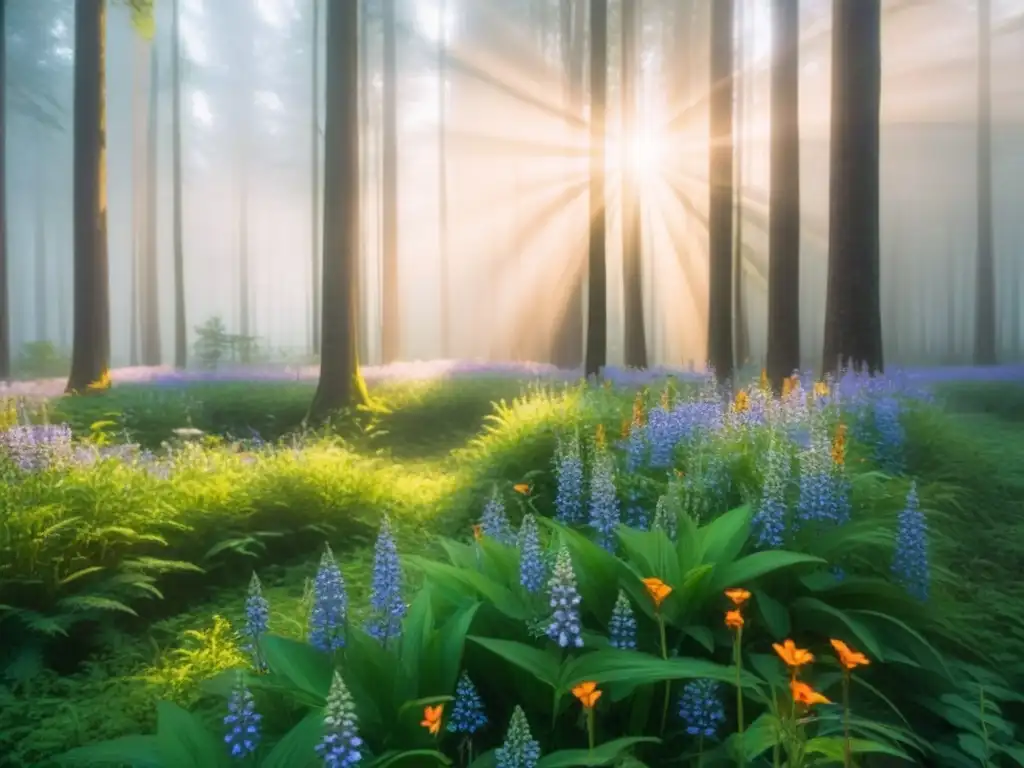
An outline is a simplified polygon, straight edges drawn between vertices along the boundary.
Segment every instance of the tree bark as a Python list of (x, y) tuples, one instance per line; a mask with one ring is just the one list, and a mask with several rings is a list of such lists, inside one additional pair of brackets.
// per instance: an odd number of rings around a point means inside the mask
[[(319, 0), (312, 0), (311, 87), (311, 115), (310, 132), (311, 148), (310, 189), (311, 211), (310, 223), (311, 265), (311, 350), (314, 355), (319, 354), (320, 350), (320, 239), (320, 112), (319, 108), (320, 90), (319, 74), (320, 4)], [(364, 47), (366, 41), (359, 41)]]
[(82, 393), (106, 385), (109, 369), (109, 297), (107, 244), (105, 65), (106, 0), (81, 0), (75, 4), (74, 103), (73, 134), (74, 157), (73, 174), (74, 217), (74, 324), (71, 369), (65, 391)]
[[(1, 34), (0, 39), (0, 381), (9, 380), (11, 373), (10, 319), (9, 302), (7, 235), (6, 186), (6, 34)], [(6, 29), (6, 0), (0, 0), (0, 29)]]
[(647, 368), (647, 347), (644, 310), (641, 223), (641, 193), (635, 152), (638, 124), (637, 118), (638, 96), (636, 84), (639, 66), (638, 28), (640, 24), (639, 0), (622, 0), (622, 119), (623, 184), (622, 189), (622, 236), (624, 283), (624, 329), (625, 363), (628, 368)]
[(752, 91), (752, 83), (747, 71), (746, 14), (750, 10), (744, 0), (738, 0), (736, 11), (737, 37), (734, 69), (739, 73), (735, 81), (737, 92), (735, 100), (736, 113), (734, 214), (735, 220), (733, 281), (734, 285), (734, 339), (736, 364), (742, 367), (749, 361), (749, 332), (744, 294), (744, 257), (743, 222), (744, 218), (743, 201), (747, 131), (746, 126), (749, 117), (747, 113), (747, 100)]
[(977, 128), (977, 243), (974, 362), (978, 365), (994, 365), (997, 361), (997, 337), (993, 215), (992, 206), (991, 92), (991, 0), (979, 0), (977, 11), (978, 33)]
[(881, 373), (883, 361), (879, 282), (879, 126), (881, 73), (880, 0), (833, 0), (833, 49), (831, 109), (829, 262), (824, 336), (823, 369), (837, 373), (845, 365)]
[(383, 170), (382, 210), (383, 222), (382, 285), (382, 348), (383, 364), (391, 363), (398, 359), (401, 353), (401, 315), (399, 303), (398, 244), (397, 129), (397, 41), (396, 0), (382, 0), (383, 22), (383, 110), (382, 114), (383, 132), (382, 162)]
[(310, 409), (310, 419), (320, 420), (337, 410), (366, 404), (369, 396), (359, 371), (358, 356), (356, 265), (360, 250), (359, 120), (358, 100), (359, 68), (358, 4), (354, 2), (331, 2), (326, 8), (326, 102), (324, 155), (323, 276), (320, 379)]
[(607, 346), (607, 296), (605, 170), (605, 133), (607, 86), (607, 30), (608, 0), (590, 0), (591, 29), (590, 84), (590, 176), (588, 270), (588, 303), (586, 348), (584, 368), (587, 376), (598, 375), (606, 364)]
[(799, 71), (799, 0), (772, 0), (772, 42), (770, 114), (770, 171), (767, 374), (775, 390), (780, 392), (783, 379), (800, 369), (800, 188)]
[(148, 103), (148, 124), (145, 175), (145, 241), (139, 267), (138, 281), (140, 294), (141, 350), (141, 363), (146, 366), (159, 366), (162, 361), (162, 348), (160, 332), (159, 294), (158, 285), (158, 195), (159, 164), (158, 143), (159, 109), (159, 57), (155, 42), (150, 42), (150, 67)]
[(440, 333), (440, 349), (442, 358), (448, 358), (451, 352), (450, 307), (450, 276), (448, 234), (448, 197), (447, 156), (446, 83), (447, 75), (445, 61), (447, 55), (446, 0), (439, 0), (438, 21), (438, 59), (437, 63), (438, 75), (438, 222)]
[(184, 275), (182, 189), (181, 106), (181, 75), (180, 13), (179, 0), (172, 0), (172, 49), (171, 53), (172, 105), (172, 221), (175, 315), (175, 368), (186, 368), (188, 355), (187, 342), (187, 326)]

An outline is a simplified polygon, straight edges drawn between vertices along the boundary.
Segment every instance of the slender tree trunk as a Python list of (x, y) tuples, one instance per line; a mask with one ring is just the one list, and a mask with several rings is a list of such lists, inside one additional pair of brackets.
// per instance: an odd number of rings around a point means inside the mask
[(621, 39), (622, 63), (622, 150), (623, 154), (622, 219), (624, 285), (625, 363), (630, 368), (647, 368), (647, 350), (644, 311), (641, 227), (641, 208), (639, 174), (635, 154), (636, 133), (638, 129), (637, 112), (637, 80), (639, 64), (638, 28), (640, 24), (639, 0), (622, 0)]
[(47, 275), (46, 210), (46, 178), (42, 144), (42, 136), (36, 135), (36, 183), (34, 248), (35, 318), (36, 322), (35, 337), (38, 342), (48, 341), (47, 324), (48, 326)]
[[(310, 134), (311, 148), (310, 189), (311, 210), (310, 231), (311, 241), (311, 350), (314, 355), (319, 354), (320, 348), (320, 219), (320, 112), (319, 108), (320, 90), (319, 74), (320, 26), (320, 0), (312, 0), (311, 86), (311, 113)], [(365, 48), (365, 38), (359, 42)], [(365, 3), (361, 14), (365, 16)]]
[(439, 0), (438, 21), (438, 146), (438, 232), (440, 299), (440, 324), (441, 358), (448, 358), (451, 352), (450, 309), (450, 276), (448, 234), (448, 194), (446, 133), (447, 135), (446, 63), (447, 49), (446, 0)]
[(162, 347), (160, 331), (160, 311), (158, 283), (158, 203), (159, 155), (158, 151), (159, 101), (159, 57), (155, 42), (150, 42), (150, 68), (148, 102), (148, 121), (145, 176), (145, 236), (138, 278), (141, 309), (141, 363), (146, 366), (159, 366), (162, 361)]
[(175, 313), (175, 367), (184, 368), (187, 364), (187, 327), (184, 273), (182, 206), (181, 89), (181, 72), (180, 11), (179, 0), (172, 0), (172, 45), (171, 58), (172, 100), (172, 219)]
[(991, 365), (997, 363), (997, 337), (993, 215), (992, 208), (991, 90), (991, 0), (979, 0), (977, 10), (978, 32), (977, 127), (977, 243), (974, 362), (978, 365)]
[(383, 221), (382, 288), (382, 346), (383, 362), (387, 364), (396, 361), (401, 353), (401, 316), (399, 304), (398, 244), (397, 131), (397, 35), (396, 0), (382, 0), (383, 18), (383, 186), (382, 199)]
[(239, 60), (241, 79), (237, 84), (236, 128), (234, 145), (235, 151), (235, 172), (237, 203), (238, 269), (238, 290), (239, 334), (242, 338), (240, 361), (244, 364), (250, 363), (252, 350), (251, 269), (249, 234), (249, 169), (251, 146), (251, 127), (253, 116), (253, 95), (251, 81), (248, 75), (254, 63), (252, 44), (253, 30), (250, 14), (252, 10), (246, 8), (238, 17), (240, 52)]
[(772, 44), (770, 112), (770, 168), (767, 374), (777, 392), (781, 390), (782, 380), (800, 368), (800, 141), (799, 118), (799, 0), (772, 0)]
[[(361, 0), (359, 9), (360, 97), (361, 110), (360, 139), (365, 152), (371, 153), (370, 144), (365, 138), (372, 133), (371, 104), (370, 94), (373, 88), (370, 67), (369, 25), (371, 0)], [(369, 356), (369, 337), (367, 332), (366, 311), (363, 303), (367, 285), (366, 266), (368, 262), (367, 255), (366, 238), (364, 234), (356, 267), (356, 288), (359, 298), (358, 305), (359, 309), (358, 326), (359, 330), (358, 347), (359, 360), (366, 362)], [(370, 187), (371, 170), (378, 167), (378, 163), (371, 163), (363, 161), (360, 166), (361, 198), (367, 194), (366, 190)], [(366, 229), (365, 209), (361, 206), (360, 213), (363, 233)]]
[(360, 227), (358, 71), (358, 4), (354, 2), (331, 2), (326, 7), (326, 110), (324, 158), (323, 269), (321, 369), (319, 383), (310, 408), (310, 419), (323, 419), (335, 410), (366, 404), (369, 398), (358, 367), (356, 266), (360, 245)]
[(130, 292), (129, 364), (136, 367), (140, 361), (140, 313), (141, 309), (140, 280), (141, 263), (144, 257), (146, 234), (146, 202), (143, 190), (146, 183), (147, 100), (146, 91), (146, 80), (149, 76), (148, 68), (149, 50), (153, 45), (142, 36), (136, 34), (133, 43), (134, 47), (132, 109), (132, 179)]
[(833, 44), (830, 167), (829, 260), (824, 337), (823, 368), (830, 372), (849, 365), (879, 373), (883, 367), (879, 282), (879, 129), (881, 71), (880, 0), (833, 0)]
[(607, 82), (607, 32), (608, 0), (590, 0), (591, 19), (590, 96), (590, 191), (589, 210), (590, 214), (588, 260), (588, 309), (585, 369), (586, 376), (598, 375), (607, 362), (607, 296), (605, 170), (605, 146)]
[(736, 111), (735, 142), (734, 261), (733, 267), (735, 324), (734, 332), (735, 354), (737, 364), (743, 367), (749, 360), (749, 333), (744, 295), (743, 216), (744, 162), (745, 157), (746, 123), (749, 118), (746, 112), (746, 101), (753, 85), (747, 73), (746, 16), (748, 9), (746, 0), (735, 0), (738, 4), (736, 10), (737, 33), (736, 37), (735, 68), (737, 72), (735, 107)]
[[(6, 172), (6, 34), (0, 34), (0, 381), (9, 380), (11, 373), (11, 353), (9, 297), (7, 247)], [(6, 0), (0, 0), (0, 30), (6, 30)]]
[(109, 368), (109, 295), (107, 249), (105, 58), (106, 0), (79, 0), (75, 6), (74, 116), (73, 121), (74, 164), (73, 169), (74, 220), (74, 329), (71, 368), (65, 391), (85, 393), (92, 387), (106, 386)]
[(732, 319), (733, 263), (732, 239), (733, 125), (733, 20), (734, 0), (714, 0), (711, 10), (710, 99), (710, 138), (709, 169), (710, 191), (708, 224), (709, 236), (709, 286), (708, 361), (720, 383), (731, 380), (734, 368)]

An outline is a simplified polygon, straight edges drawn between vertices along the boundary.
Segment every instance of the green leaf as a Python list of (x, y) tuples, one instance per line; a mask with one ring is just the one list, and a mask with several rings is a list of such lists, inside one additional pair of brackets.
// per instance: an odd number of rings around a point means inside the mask
[(474, 603), (459, 611), (446, 622), (434, 637), (432, 647), (437, 679), (432, 681), (438, 690), (450, 691), (455, 689), (461, 668), (467, 634), (479, 608), (480, 603)]
[(157, 704), (157, 739), (160, 758), (165, 766), (176, 768), (214, 768), (226, 762), (226, 754), (221, 740), (209, 733), (195, 716), (172, 702), (162, 701)]
[(421, 674), (422, 663), (433, 633), (434, 618), (431, 604), (432, 598), (429, 586), (420, 590), (410, 605), (403, 623), (400, 649), (400, 698), (414, 698), (420, 694)]
[(799, 565), (815, 564), (820, 565), (826, 562), (820, 558), (786, 550), (771, 550), (751, 554), (715, 570), (714, 591), (737, 587), (749, 588), (749, 584), (756, 579), (778, 570)]
[[(750, 526), (752, 514), (749, 506), (745, 505), (724, 513), (699, 530), (701, 542), (701, 562), (724, 566), (733, 562), (741, 552), (750, 534)], [(743, 586), (738, 583), (734, 586)]]
[[(369, 768), (387, 768), (404, 764), (408, 761), (415, 761), (413, 764), (415, 768), (437, 765), (448, 766), (452, 764), (450, 759), (437, 750), (425, 749), (418, 749), (399, 752), (388, 752), (369, 763)], [(432, 762), (419, 762), (424, 759)]]
[[(682, 657), (663, 659), (643, 653), (615, 649), (588, 653), (567, 663), (563, 675), (563, 689), (567, 690), (584, 681), (592, 681), (597, 683), (628, 682), (638, 685), (669, 680), (708, 678), (732, 684), (736, 682), (736, 669), (702, 659)], [(744, 672), (742, 679), (743, 687), (757, 687), (760, 683), (752, 676)]]
[(162, 761), (159, 752), (159, 744), (155, 735), (131, 735), (95, 744), (77, 748), (63, 754), (56, 758), (56, 762), (62, 765), (79, 766), (114, 766), (129, 765), (135, 768), (170, 768), (170, 764)]
[(126, 613), (133, 616), (138, 615), (134, 610), (120, 601), (107, 597), (95, 595), (74, 595), (60, 599), (57, 604), (61, 608), (70, 612), (80, 612), (96, 610)]
[(781, 640), (791, 635), (791, 623), (789, 613), (785, 606), (761, 590), (754, 590), (753, 595), (753, 601), (758, 610), (771, 637), (775, 640)]
[(685, 511), (681, 509), (677, 515), (678, 523), (676, 542), (676, 554), (681, 572), (686, 572), (700, 564), (702, 555), (702, 537), (699, 529), (693, 518)]
[(625, 737), (604, 743), (591, 750), (582, 749), (572, 750), (562, 750), (542, 757), (537, 764), (537, 768), (585, 768), (607, 766), (615, 762), (626, 752), (634, 746), (641, 743), (660, 743), (660, 739), (652, 737)]
[(288, 732), (274, 747), (271, 751), (260, 763), (260, 768), (316, 768), (323, 763), (314, 750), (324, 732), (324, 713), (318, 709), (311, 712)]
[(492, 749), (476, 757), (469, 767), (470, 768), (496, 768), (497, 764), (496, 749)]
[(274, 635), (264, 635), (260, 641), (260, 648), (270, 671), (286, 680), (297, 689), (314, 697), (321, 706), (325, 703), (333, 675), (333, 666), (329, 657), (307, 644), (299, 641)]
[(467, 544), (446, 538), (439, 538), (439, 543), (446, 553), (454, 566), (470, 570), (474, 570), (478, 568), (478, 551), (475, 545)]
[(752, 761), (774, 747), (781, 739), (781, 733), (778, 720), (775, 716), (769, 713), (764, 713), (755, 720), (743, 733), (740, 744), (747, 761)]
[(423, 572), (429, 582), (435, 581), (441, 586), (461, 592), (469, 597), (480, 596), (487, 600), (497, 610), (514, 621), (525, 621), (529, 616), (529, 610), (510, 590), (477, 572), (438, 562), (419, 556), (408, 557), (406, 561)]
[(471, 636), (468, 639), (487, 649), (516, 666), (532, 675), (538, 680), (557, 690), (559, 685), (561, 666), (556, 658), (547, 652), (519, 642)]
[(682, 576), (673, 543), (662, 530), (643, 531), (620, 525), (617, 530), (618, 539), (621, 543), (624, 559), (632, 564), (644, 578), (654, 577), (659, 578), (674, 588), (678, 587)]
[(847, 613), (832, 606), (816, 598), (802, 597), (794, 601), (791, 607), (796, 612), (818, 613), (827, 615), (835, 619), (846, 627), (863, 649), (867, 652), (871, 659), (881, 662), (886, 661), (880, 643), (868, 626), (852, 617)]
[(619, 575), (624, 569), (623, 562), (580, 533), (545, 517), (537, 517), (538, 523), (553, 531), (567, 547), (570, 553), (577, 579), (577, 585), (583, 607), (603, 620), (610, 614), (618, 593)]
[(64, 586), (74, 581), (89, 575), (95, 573), (105, 570), (105, 566), (89, 566), (74, 572), (64, 577), (58, 581), (58, 586)]
[[(932, 669), (950, 678), (951, 673), (942, 656), (922, 635), (902, 621), (888, 614), (872, 610), (851, 610), (850, 613), (873, 617), (879, 620), (887, 622), (902, 630), (906, 635), (914, 640), (919, 647), (919, 650), (923, 650), (935, 663)], [(924, 661), (919, 656), (919, 661)]]
[[(840, 736), (832, 737), (816, 737), (807, 741), (805, 747), (805, 753), (822, 755), (829, 759), (842, 762), (844, 755), (844, 738)], [(904, 759), (912, 762), (911, 758), (903, 751), (893, 746), (866, 739), (850, 738), (850, 746), (852, 754), (882, 754)]]

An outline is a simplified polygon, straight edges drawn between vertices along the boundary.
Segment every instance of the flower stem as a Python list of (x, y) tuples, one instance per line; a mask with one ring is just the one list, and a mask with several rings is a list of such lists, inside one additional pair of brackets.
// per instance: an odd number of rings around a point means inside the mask
[(981, 733), (984, 749), (983, 768), (988, 768), (989, 764), (990, 748), (988, 730), (986, 722), (986, 713), (984, 688), (979, 683), (979, 710)]
[(740, 743), (737, 752), (737, 764), (742, 767), (745, 763), (745, 754), (743, 746), (744, 722), (743, 697), (742, 684), (742, 657), (741, 653), (742, 633), (742, 627), (739, 627), (736, 631), (734, 642), (734, 657), (736, 668), (737, 723), (737, 732), (740, 738)]
[(698, 738), (697, 768), (702, 768), (703, 764), (703, 748), (704, 736), (702, 732)]
[[(664, 690), (660, 732), (663, 736), (666, 726), (670, 695), (670, 681), (666, 679)], [(658, 612), (657, 617), (659, 628), (661, 655), (664, 660), (667, 660), (667, 650), (666, 631), (663, 616)]]
[(850, 674), (849, 670), (844, 670), (842, 681), (843, 726), (844, 728), (844, 768), (852, 768), (852, 754), (851, 745), (850, 722), (849, 692), (850, 684)]
[(590, 752), (593, 752), (595, 745), (595, 734), (594, 711), (593, 707), (586, 707), (586, 714), (588, 738), (588, 747)]

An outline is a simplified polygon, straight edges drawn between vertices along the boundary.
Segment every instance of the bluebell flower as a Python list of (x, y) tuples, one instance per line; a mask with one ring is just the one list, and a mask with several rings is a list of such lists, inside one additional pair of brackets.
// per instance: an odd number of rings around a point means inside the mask
[(720, 692), (720, 683), (707, 679), (690, 680), (684, 687), (679, 702), (679, 716), (684, 721), (688, 735), (706, 738), (716, 738), (720, 725), (726, 720)]
[(796, 521), (800, 523), (830, 523), (836, 525), (846, 524), (850, 515), (849, 486), (842, 467), (833, 463), (831, 442), (823, 426), (812, 427), (811, 447), (800, 454), (800, 486), (796, 512)]
[(913, 597), (923, 602), (928, 600), (930, 581), (927, 523), (923, 512), (920, 508), (916, 485), (912, 483), (907, 496), (904, 510), (899, 514), (896, 544), (892, 566), (892, 571), (896, 579), (907, 591)]
[(315, 749), (322, 760), (325, 768), (344, 768), (360, 763), (363, 757), (364, 743), (358, 732), (358, 723), (353, 699), (339, 672), (335, 671), (328, 694), (324, 718), (324, 732)]
[(543, 551), (541, 547), (539, 531), (536, 519), (528, 512), (522, 521), (518, 537), (518, 544), (520, 560), (520, 583), (528, 592), (533, 594), (540, 593), (543, 589), (548, 576)]
[(769, 446), (766, 456), (762, 493), (756, 505), (752, 521), (752, 529), (757, 537), (756, 544), (758, 548), (779, 548), (783, 546), (787, 523), (787, 514), (786, 493), (791, 473), (791, 464), (789, 456), (783, 447), (773, 441)]
[(609, 642), (612, 647), (625, 650), (635, 650), (637, 646), (637, 625), (632, 607), (624, 591), (620, 590), (613, 608), (609, 623)]
[(547, 630), (548, 636), (562, 648), (573, 647), (579, 648), (583, 646), (581, 622), (579, 610), (581, 599), (577, 590), (576, 581), (568, 548), (563, 544), (558, 552), (552, 576), (549, 582), (550, 604), (552, 614)]
[(670, 492), (660, 497), (657, 501), (651, 527), (651, 531), (662, 531), (671, 541), (676, 542), (678, 531), (678, 517), (679, 511), (673, 501), (670, 482)]
[(482, 701), (474, 685), (466, 672), (463, 672), (458, 680), (451, 714), (447, 726), (448, 732), (472, 735), (486, 725), (488, 721)]
[(628, 435), (625, 441), (626, 461), (626, 471), (631, 473), (637, 471), (646, 465), (649, 451), (647, 440), (647, 431), (644, 425), (635, 420), (629, 427)]
[(401, 566), (396, 544), (388, 516), (383, 517), (375, 546), (370, 601), (371, 615), (367, 624), (367, 633), (386, 644), (388, 639), (396, 637), (401, 633), (401, 623), (406, 611), (406, 605), (402, 594), (403, 584)]
[(261, 716), (255, 709), (255, 703), (251, 692), (245, 685), (240, 673), (228, 701), (228, 713), (223, 719), (223, 723), (227, 730), (224, 737), (224, 741), (228, 748), (230, 756), (235, 759), (243, 759), (254, 753), (258, 747), (261, 738), (260, 729)]
[(485, 506), (480, 521), (481, 532), (501, 544), (508, 546), (515, 546), (515, 535), (506, 513), (505, 506), (498, 493), (495, 489)]
[(574, 435), (568, 439), (558, 441), (555, 457), (555, 470), (557, 485), (555, 505), (556, 509), (556, 519), (563, 524), (570, 525), (582, 522), (583, 514), (584, 468), (578, 435)]
[(620, 523), (620, 509), (614, 479), (614, 464), (611, 456), (607, 450), (598, 448), (595, 454), (590, 486), (589, 524), (596, 532), (597, 544), (608, 551), (614, 553), (616, 542), (615, 536), (617, 527)]
[(313, 585), (313, 604), (309, 619), (308, 641), (314, 647), (326, 653), (344, 647), (348, 604), (348, 599), (343, 577), (329, 545), (326, 544)]
[(496, 768), (536, 768), (541, 755), (539, 742), (533, 739), (525, 713), (520, 706), (516, 705), (512, 715), (503, 745), (495, 751)]
[(263, 595), (260, 581), (254, 571), (251, 578), (245, 603), (245, 627), (243, 633), (245, 643), (243, 649), (250, 655), (257, 670), (266, 671), (266, 665), (259, 648), (259, 639), (269, 629), (269, 603)]
[(905, 432), (900, 419), (902, 409), (900, 400), (893, 396), (876, 398), (873, 405), (874, 424), (877, 435), (874, 451), (874, 459), (884, 471), (893, 475), (900, 474), (904, 467), (904, 454)]

